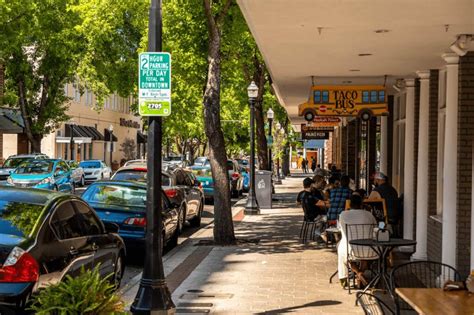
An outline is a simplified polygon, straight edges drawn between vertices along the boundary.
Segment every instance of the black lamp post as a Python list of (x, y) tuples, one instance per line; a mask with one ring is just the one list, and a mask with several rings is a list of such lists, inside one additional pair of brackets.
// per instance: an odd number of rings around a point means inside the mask
[(70, 158), (71, 160), (75, 160), (74, 153), (74, 126), (75, 122), (71, 119), (70, 123), (69, 121), (70, 127)]
[(110, 144), (110, 167), (112, 170), (113, 153), (113, 126), (114, 125), (110, 124), (108, 130), (109, 130)]
[[(272, 124), (274, 116), (274, 112), (273, 112), (272, 108), (269, 108), (268, 112), (267, 110), (268, 127), (269, 125), (268, 132), (268, 137), (270, 141), (272, 138)], [(267, 141), (268, 151), (268, 155), (269, 171), (273, 171), (272, 151), (272, 144)]]
[[(148, 131), (147, 144), (148, 148), (147, 159), (148, 176), (147, 177), (147, 207), (146, 214), (147, 218), (146, 233), (146, 250), (143, 273), (139, 288), (131, 309), (132, 314), (175, 314), (175, 306), (172, 300), (170, 291), (166, 285), (162, 257), (163, 239), (162, 200), (163, 196), (162, 191), (162, 117), (158, 117), (149, 117), (148, 124)], [(153, 52), (158, 52), (162, 50), (162, 29), (161, 0), (151, 0), (151, 4), (149, 16), (148, 51)]]
[(250, 187), (247, 202), (245, 209), (245, 214), (259, 214), (260, 210), (256, 199), (255, 192), (255, 136), (254, 132), (255, 126), (254, 127), (255, 115), (255, 101), (258, 95), (258, 88), (253, 80), (248, 88), (248, 94), (250, 106)]

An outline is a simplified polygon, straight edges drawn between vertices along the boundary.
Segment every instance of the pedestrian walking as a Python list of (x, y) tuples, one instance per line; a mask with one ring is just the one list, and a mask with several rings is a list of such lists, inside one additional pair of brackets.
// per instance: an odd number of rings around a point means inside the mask
[(317, 163), (316, 162), (315, 158), (313, 157), (311, 157), (311, 168), (313, 173), (315, 172)]
[(306, 157), (305, 159), (304, 157), (304, 173), (308, 173), (308, 166), (309, 162)]

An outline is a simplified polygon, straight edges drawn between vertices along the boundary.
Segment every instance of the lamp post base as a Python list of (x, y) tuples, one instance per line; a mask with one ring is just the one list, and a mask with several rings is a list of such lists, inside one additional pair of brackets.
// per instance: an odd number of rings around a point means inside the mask
[(140, 285), (137, 295), (130, 309), (133, 315), (134, 314), (168, 315), (175, 314), (176, 308), (171, 298), (171, 294), (164, 280), (154, 281), (150, 279), (142, 279)]
[(260, 210), (256, 199), (253, 192), (251, 191), (248, 196), (247, 202), (245, 207), (244, 214), (249, 215), (251, 215), (260, 214)]

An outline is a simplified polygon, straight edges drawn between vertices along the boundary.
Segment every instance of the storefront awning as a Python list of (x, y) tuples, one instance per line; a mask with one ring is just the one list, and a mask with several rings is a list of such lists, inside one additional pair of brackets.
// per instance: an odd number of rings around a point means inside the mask
[[(75, 144), (81, 144), (92, 143), (92, 138), (86, 137), (73, 137), (73, 140)], [(65, 143), (69, 144), (71, 139), (70, 137), (56, 137), (56, 143)]]
[(105, 137), (104, 141), (110, 141), (108, 142), (112, 141), (110, 139), (112, 134), (112, 140), (113, 142), (117, 142), (118, 140), (116, 136), (107, 129), (105, 127), (104, 132)]
[(147, 135), (143, 134), (141, 131), (137, 131), (137, 143), (147, 143)]
[(71, 135), (71, 128), (73, 131), (73, 137), (84, 138), (89, 138), (93, 140), (91, 141), (102, 141), (104, 140), (104, 136), (94, 127), (79, 125), (74, 125), (72, 129), (70, 124), (65, 124), (65, 137), (70, 137)]
[(5, 108), (0, 108), (0, 133), (11, 134), (18, 134), (24, 132), (24, 123), (22, 118), (20, 114), (17, 110)]

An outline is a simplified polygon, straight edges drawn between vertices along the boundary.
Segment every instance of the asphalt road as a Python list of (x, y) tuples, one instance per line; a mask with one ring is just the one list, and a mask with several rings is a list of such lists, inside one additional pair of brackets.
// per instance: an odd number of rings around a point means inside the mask
[[(132, 249), (128, 248), (127, 251), (126, 266), (124, 275), (122, 281), (122, 286), (126, 284), (143, 270), (143, 258), (145, 254), (143, 250), (136, 249)], [(214, 207), (212, 204), (206, 203), (204, 209), (200, 228), (192, 227), (186, 222), (183, 232), (179, 238), (178, 242), (178, 246), (194, 233), (212, 223), (213, 219), (214, 211)], [(88, 186), (81, 188), (76, 188), (76, 195), (80, 196), (87, 187)], [(232, 199), (232, 205), (233, 205), (240, 199)]]

